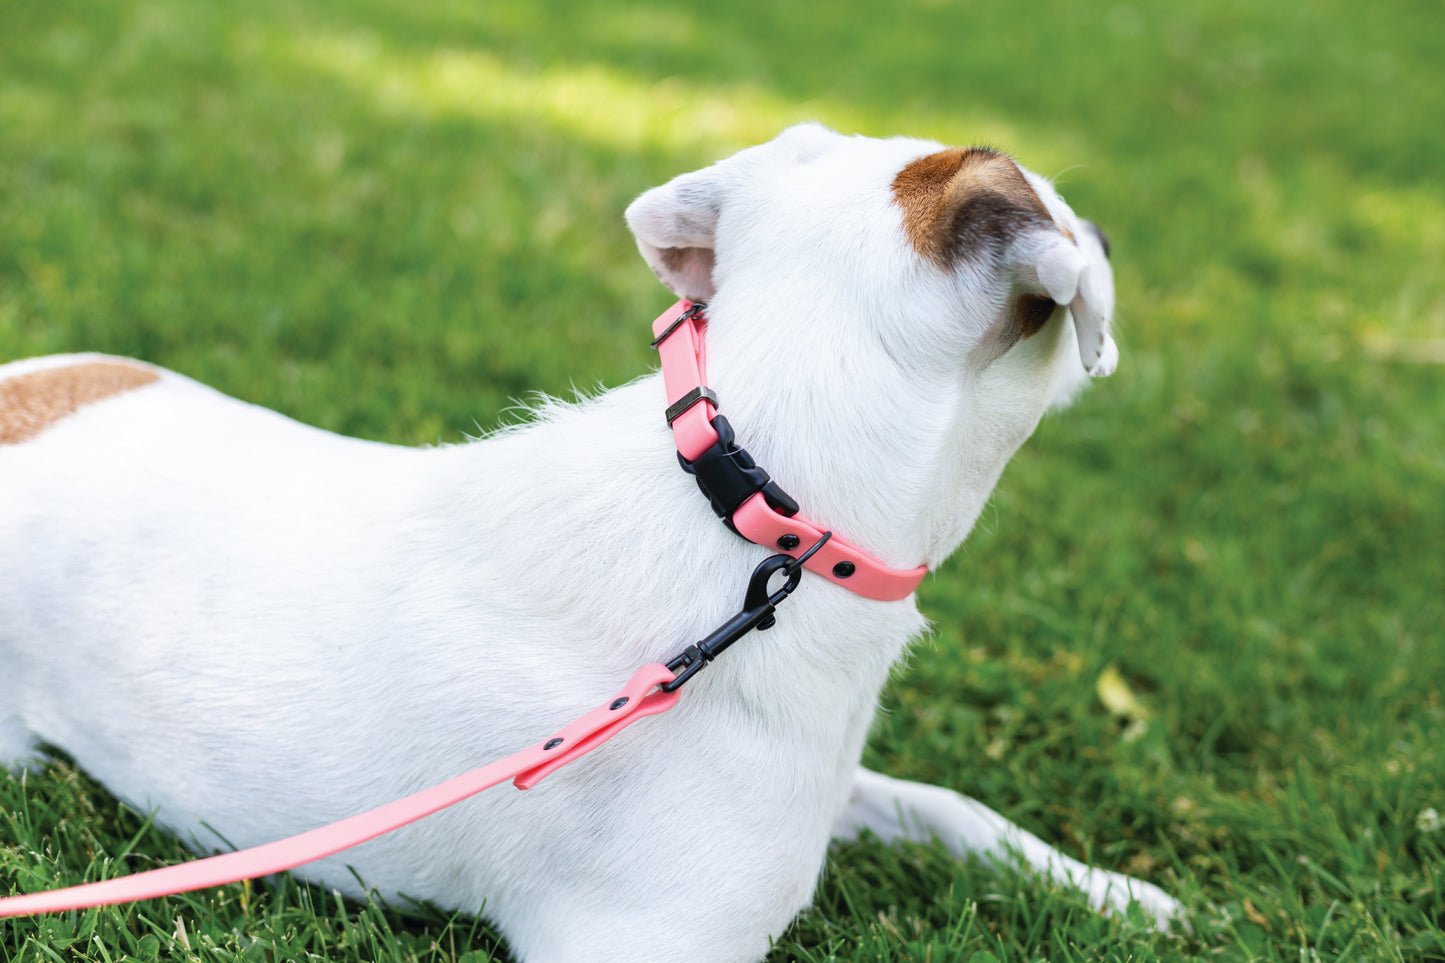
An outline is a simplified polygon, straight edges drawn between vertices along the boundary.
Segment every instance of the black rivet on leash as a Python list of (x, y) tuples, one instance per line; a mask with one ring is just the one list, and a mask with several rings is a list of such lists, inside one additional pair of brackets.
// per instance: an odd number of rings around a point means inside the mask
[(543, 747), (544, 750), (550, 750), (562, 744), (565, 740), (561, 737), (557, 737), (548, 741)]
[(619, 709), (626, 705), (629, 701), (629, 697), (621, 697), (612, 702), (609, 708), (614, 711)]
[(786, 534), (777, 539), (777, 544), (779, 548), (788, 551), (795, 549), (800, 545), (800, 537), (794, 534)]
[(842, 579), (847, 578), (853, 575), (856, 570), (856, 566), (851, 561), (842, 561), (834, 565), (832, 570), (834, 577)]

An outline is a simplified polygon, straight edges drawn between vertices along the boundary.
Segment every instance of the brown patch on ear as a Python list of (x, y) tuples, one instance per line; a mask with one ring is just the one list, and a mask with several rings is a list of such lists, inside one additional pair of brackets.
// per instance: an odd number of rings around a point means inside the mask
[(52, 424), (88, 405), (110, 396), (132, 390), (159, 380), (157, 372), (136, 365), (114, 362), (88, 362), (30, 372), (0, 381), (0, 444), (16, 444), (36, 437)]
[(891, 182), (895, 201), (904, 212), (904, 228), (916, 251), (943, 269), (974, 250), (994, 250), (1021, 226), (1052, 222), (1048, 210), (1015, 163), (1004, 154), (984, 148), (942, 150), (909, 163)]

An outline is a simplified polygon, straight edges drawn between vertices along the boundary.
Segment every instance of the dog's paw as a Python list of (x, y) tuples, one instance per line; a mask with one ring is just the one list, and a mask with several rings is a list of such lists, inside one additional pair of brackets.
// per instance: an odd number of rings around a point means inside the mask
[(1176, 930), (1188, 933), (1193, 931), (1187, 920), (1184, 905), (1154, 884), (1117, 873), (1096, 872), (1089, 881), (1088, 890), (1092, 903), (1108, 915), (1126, 913), (1130, 905), (1135, 903), (1154, 920), (1155, 930), (1166, 933)]

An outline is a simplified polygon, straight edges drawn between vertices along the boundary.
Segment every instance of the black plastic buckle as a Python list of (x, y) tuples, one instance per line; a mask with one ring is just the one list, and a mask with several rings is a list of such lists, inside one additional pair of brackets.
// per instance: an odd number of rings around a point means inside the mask
[(782, 515), (790, 517), (798, 513), (799, 505), (771, 479), (767, 471), (756, 464), (748, 452), (735, 444), (735, 435), (726, 418), (718, 413), (711, 421), (719, 440), (691, 462), (678, 453), (678, 459), (684, 471), (694, 476), (701, 491), (707, 496), (714, 511), (730, 529), (736, 531), (731, 519), (733, 512), (755, 493), (762, 492), (769, 506)]
[[(754, 629), (764, 631), (776, 623), (775, 610), (800, 584), (804, 563), (831, 538), (831, 532), (825, 532), (814, 545), (796, 559), (782, 554), (771, 555), (758, 565), (750, 578), (742, 610), (703, 639), (691, 645), (665, 664), (675, 675), (672, 680), (659, 686), (663, 692), (674, 692), (735, 642)], [(781, 571), (787, 576), (784, 582), (777, 590), (769, 591), (769, 583), (773, 575)]]

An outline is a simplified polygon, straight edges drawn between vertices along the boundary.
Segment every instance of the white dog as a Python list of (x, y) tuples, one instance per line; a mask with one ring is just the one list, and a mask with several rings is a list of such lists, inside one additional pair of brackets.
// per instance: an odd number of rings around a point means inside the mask
[[(778, 548), (752, 544), (721, 524), (677, 460), (657, 373), (579, 404), (549, 404), (529, 424), (474, 443), (419, 450), (338, 437), (226, 397), (176, 374), (129, 360), (72, 354), (0, 366), (0, 760), (15, 766), (46, 743), (61, 747), (108, 788), (203, 850), (268, 842), (391, 800), (530, 744), (612, 694), (640, 664), (669, 658), (736, 612), (752, 568)], [(1101, 233), (1073, 213), (1047, 182), (997, 153), (912, 140), (848, 137), (809, 124), (643, 194), (626, 213), (646, 261), (678, 296), (707, 300), (708, 378), (740, 441), (811, 518), (892, 567), (937, 566), (965, 539), (1008, 459), (1046, 411), (1118, 359), (1108, 328), (1114, 291)], [(912, 596), (890, 602), (861, 597), (836, 579), (807, 574), (769, 632), (747, 636), (686, 688), (676, 710), (638, 725), (527, 793), (498, 788), (397, 832), (298, 871), (304, 878), (360, 896), (353, 873), (382, 892), (486, 914), (522, 961), (756, 961), (811, 898), (831, 838), (938, 839), (953, 851), (1023, 861), (1048, 878), (1082, 887), (1101, 910), (1138, 902), (1163, 922), (1180, 906), (1155, 886), (1077, 863), (962, 795), (861, 770), (859, 758), (887, 672), (925, 625)]]

